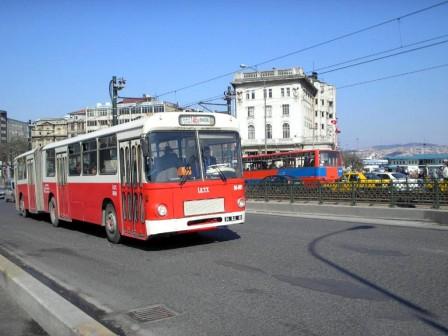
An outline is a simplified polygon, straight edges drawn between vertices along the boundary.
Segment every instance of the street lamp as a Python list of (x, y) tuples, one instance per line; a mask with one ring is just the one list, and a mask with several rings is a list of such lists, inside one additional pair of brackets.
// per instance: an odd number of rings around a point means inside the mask
[[(266, 81), (267, 80), (263, 79), (263, 86), (264, 106), (264, 151), (266, 155), (267, 153), (267, 123), (266, 104), (267, 95), (266, 88)], [(256, 66), (255, 67), (244, 64), (240, 64), (240, 68), (243, 69), (249, 68), (255, 70), (258, 78), (258, 70)]]

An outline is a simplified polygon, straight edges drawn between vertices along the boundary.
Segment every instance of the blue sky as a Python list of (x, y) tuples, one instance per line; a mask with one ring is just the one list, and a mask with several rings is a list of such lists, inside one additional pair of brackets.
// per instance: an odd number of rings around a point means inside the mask
[[(254, 64), (429, 6), (441, 1), (384, 0), (376, 1), (253, 1), (86, 1), (39, 1), (1, 0), (0, 5), (0, 37), (2, 45), (0, 53), (0, 108), (8, 111), (9, 117), (24, 120), (63, 115), (77, 109), (109, 101), (108, 83), (112, 75), (125, 76), (128, 85), (120, 94), (127, 96), (156, 95), (236, 70), (241, 63)], [(435, 70), (337, 91), (337, 111), (341, 133), (340, 142), (343, 147), (364, 147), (377, 144), (420, 142), (448, 144), (448, 86), (446, 82), (448, 66)], [(307, 71), (357, 57), (439, 36), (448, 33), (448, 3), (423, 13), (394, 22), (355, 36), (263, 65), (260, 69), (300, 66)], [(339, 86), (448, 63), (448, 43), (434, 47), (323, 75), (320, 79)], [(209, 83), (162, 97), (167, 100), (186, 104), (222, 94), (233, 78), (229, 76)]]

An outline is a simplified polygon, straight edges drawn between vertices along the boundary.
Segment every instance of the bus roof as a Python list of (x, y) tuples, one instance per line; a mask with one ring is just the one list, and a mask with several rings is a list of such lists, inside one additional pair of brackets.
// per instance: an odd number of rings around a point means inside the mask
[[(89, 139), (127, 131), (138, 128), (142, 128), (142, 134), (156, 130), (192, 130), (200, 129), (217, 130), (215, 129), (223, 130), (238, 131), (238, 122), (235, 118), (227, 114), (218, 113), (190, 112), (160, 112), (150, 116), (144, 117), (140, 119), (118, 125), (102, 129), (89, 133), (66, 139), (46, 145), (41, 149), (43, 150), (55, 148)], [(215, 119), (215, 124), (212, 126), (183, 126), (179, 125), (179, 118), (181, 115), (202, 116), (213, 116)]]
[(35, 148), (33, 149), (28, 151), (21, 154), (14, 158), (14, 160), (16, 160), (22, 157), (25, 157), (29, 155), (34, 153), (37, 149)]
[(243, 159), (272, 159), (279, 158), (287, 156), (293, 156), (299, 154), (308, 153), (317, 151), (322, 152), (340, 152), (339, 150), (325, 149), (302, 149), (300, 150), (295, 150), (291, 151), (274, 153), (268, 154), (262, 154), (243, 156)]

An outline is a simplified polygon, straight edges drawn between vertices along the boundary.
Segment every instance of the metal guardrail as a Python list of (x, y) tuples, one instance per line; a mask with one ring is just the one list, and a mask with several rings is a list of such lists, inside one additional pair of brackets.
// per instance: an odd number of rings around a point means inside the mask
[(386, 181), (379, 183), (357, 182), (339, 182), (323, 184), (321, 183), (308, 183), (304, 184), (295, 182), (290, 184), (269, 183), (265, 182), (251, 183), (246, 183), (246, 197), (249, 199), (261, 199), (266, 201), (275, 200), (288, 200), (292, 203), (296, 201), (318, 201), (319, 203), (330, 202), (345, 202), (355, 206), (357, 203), (380, 204), (387, 204), (392, 207), (397, 206), (404, 206), (413, 207), (419, 205), (423, 205), (438, 209), (442, 206), (448, 206), (448, 181), (430, 180), (432, 181), (423, 181), (416, 183), (403, 182), (397, 183), (390, 183)]

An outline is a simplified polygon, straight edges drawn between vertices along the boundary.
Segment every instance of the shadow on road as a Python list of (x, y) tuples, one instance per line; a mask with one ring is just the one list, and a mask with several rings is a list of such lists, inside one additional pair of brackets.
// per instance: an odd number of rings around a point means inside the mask
[(317, 245), (326, 238), (352, 231), (373, 229), (376, 227), (369, 225), (362, 225), (356, 226), (350, 228), (329, 233), (316, 238), (308, 244), (308, 250), (311, 255), (317, 259), (341, 273), (360, 283), (403, 306), (412, 311), (414, 316), (419, 320), (428, 326), (437, 330), (445, 334), (448, 334), (448, 328), (440, 323), (436, 322), (437, 316), (428, 310), (386, 289), (355, 273), (344, 267), (343, 267), (319, 254), (317, 250)]
[[(134, 248), (136, 248), (147, 251), (157, 251), (184, 248), (197, 245), (211, 244), (212, 243), (229, 241), (239, 239), (239, 235), (226, 227), (222, 227), (211, 231), (193, 233), (171, 234), (160, 235), (152, 237), (145, 241), (126, 237), (123, 237), (121, 244)], [(105, 230), (102, 226), (80, 221), (67, 222), (61, 221), (60, 228), (78, 232), (83, 234), (100, 238), (106, 240)], [(49, 221), (49, 216), (44, 214), (40, 215), (33, 215), (33, 219), (36, 219), (40, 221)]]

